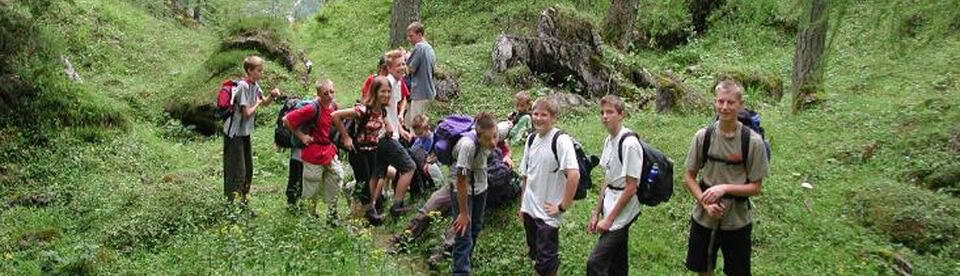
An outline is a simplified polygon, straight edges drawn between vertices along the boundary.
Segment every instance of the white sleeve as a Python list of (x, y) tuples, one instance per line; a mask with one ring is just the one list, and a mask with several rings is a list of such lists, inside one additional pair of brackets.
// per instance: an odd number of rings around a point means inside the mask
[(579, 169), (579, 165), (576, 158), (576, 154), (575, 149), (573, 143), (571, 139), (568, 135), (563, 135), (558, 137), (557, 146), (557, 155), (559, 162), (561, 170), (574, 169)]
[(643, 161), (643, 150), (638, 140), (639, 139), (627, 139), (624, 143), (624, 156), (622, 173), (624, 177), (629, 176), (638, 179), (640, 178), (642, 171)]

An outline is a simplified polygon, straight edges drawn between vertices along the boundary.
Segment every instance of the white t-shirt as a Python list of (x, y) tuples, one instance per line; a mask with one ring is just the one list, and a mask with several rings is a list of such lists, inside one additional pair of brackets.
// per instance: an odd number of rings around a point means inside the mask
[(549, 216), (544, 208), (545, 203), (561, 204), (566, 192), (566, 169), (579, 169), (574, 146), (571, 138), (567, 135), (562, 135), (558, 138), (556, 158), (551, 148), (552, 138), (559, 130), (554, 128), (541, 138), (538, 134), (529, 146), (525, 146), (524, 154), (520, 166), (520, 174), (528, 179), (521, 205), (521, 211), (535, 218), (544, 220), (545, 223), (553, 227), (560, 227), (562, 213), (556, 217)]
[(402, 83), (394, 78), (392, 74), (387, 76), (391, 89), (391, 94), (390, 99), (386, 108), (387, 110), (387, 121), (391, 126), (393, 130), (393, 134), (392, 139), (398, 140), (400, 136), (399, 134), (400, 122), (398, 111), (398, 104), (402, 97)]
[[(626, 177), (629, 176), (638, 180), (638, 185), (641, 176), (643, 160), (642, 147), (639, 141), (636, 137), (629, 137), (623, 141), (622, 164), (620, 160), (620, 139), (625, 135), (631, 131), (626, 128), (622, 128), (620, 132), (614, 137), (608, 135), (604, 143), (604, 148), (600, 161), (600, 165), (605, 169), (605, 182), (608, 187), (605, 191), (603, 202), (603, 214), (610, 214), (615, 207), (626, 185)], [(613, 231), (621, 229), (633, 220), (640, 212), (640, 205), (638, 200), (630, 200), (624, 207), (619, 214), (614, 220), (609, 230)]]

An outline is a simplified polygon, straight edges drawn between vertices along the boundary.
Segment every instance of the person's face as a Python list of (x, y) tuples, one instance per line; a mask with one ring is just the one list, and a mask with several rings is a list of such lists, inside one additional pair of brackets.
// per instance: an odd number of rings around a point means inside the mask
[(319, 98), (321, 102), (331, 102), (333, 99), (335, 95), (335, 89), (333, 84), (331, 83), (332, 84), (325, 85), (318, 89), (318, 98)]
[(532, 119), (534, 127), (537, 131), (546, 131), (552, 128), (554, 123), (555, 118), (554, 115), (549, 112), (544, 108), (534, 108), (532, 114)]
[(743, 102), (741, 98), (738, 98), (736, 93), (733, 93), (722, 90), (718, 90), (714, 101), (715, 109), (720, 120), (730, 121), (733, 120), (737, 120), (737, 113), (741, 110)]
[(601, 116), (602, 122), (606, 129), (611, 132), (618, 130), (621, 126), (624, 116), (623, 112), (618, 112), (614, 106), (609, 104), (601, 105)]
[(492, 127), (488, 129), (482, 129), (478, 131), (477, 136), (478, 141), (482, 147), (489, 149), (494, 148), (497, 142), (498, 137), (496, 127)]
[(261, 64), (261, 65), (255, 67), (248, 71), (247, 72), (248, 77), (250, 80), (255, 82), (261, 80), (263, 72), (265, 65)]
[(415, 127), (414, 130), (415, 135), (421, 137), (426, 136), (428, 131), (428, 127), (424, 126), (417, 126), (419, 127)]
[(377, 91), (378, 102), (383, 105), (385, 105), (389, 102), (391, 94), (391, 89), (389, 85), (384, 83), (385, 84), (381, 85)]
[(407, 39), (411, 44), (415, 44), (419, 42), (421, 37), (421, 36), (417, 34), (417, 33), (411, 30), (412, 31), (407, 31), (406, 34)]
[(515, 107), (517, 111), (524, 112), (528, 111), (530, 107), (530, 103), (528, 101), (524, 101), (517, 99), (515, 99)]
[(399, 59), (390, 65), (388, 69), (390, 74), (393, 75), (394, 78), (398, 79), (402, 78), (405, 74), (405, 62), (401, 59)]

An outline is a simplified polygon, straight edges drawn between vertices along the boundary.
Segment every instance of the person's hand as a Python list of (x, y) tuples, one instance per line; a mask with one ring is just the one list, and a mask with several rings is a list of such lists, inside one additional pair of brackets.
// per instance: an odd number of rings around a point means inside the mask
[(311, 144), (314, 140), (312, 136), (304, 134), (302, 134), (302, 133), (298, 135), (299, 140), (304, 144), (302, 145), (307, 145)]
[(544, 203), (544, 208), (548, 215), (555, 217), (561, 214), (561, 212), (559, 209), (559, 205), (548, 202)]
[(454, 231), (459, 236), (464, 236), (467, 232), (469, 228), (470, 220), (469, 215), (468, 217), (465, 209), (464, 212), (462, 212), (458, 215), (453, 224)]
[(701, 197), (701, 201), (705, 204), (710, 204), (717, 203), (726, 193), (726, 185), (715, 185), (710, 187), (705, 191)]
[(270, 96), (273, 97), (281, 96), (282, 95), (279, 89), (277, 88), (275, 88), (270, 91)]
[(513, 169), (514, 167), (514, 163), (511, 157), (509, 156), (504, 156), (503, 161), (510, 169)]
[(341, 139), (341, 141), (345, 149), (346, 148), (348, 151), (353, 152), (354, 152), (354, 146), (351, 138), (347, 136), (343, 136)]
[(719, 219), (723, 217), (723, 216), (727, 210), (725, 206), (721, 203), (716, 203), (714, 204), (708, 204), (704, 206), (704, 208), (708, 214), (710, 216), (715, 219)]
[(413, 137), (411, 133), (406, 131), (401, 131), (400, 134), (403, 139), (408, 142), (409, 142), (413, 141)]
[(587, 232), (590, 233), (596, 233), (596, 228), (598, 220), (598, 216), (597, 214), (593, 214), (589, 220), (587, 226)]
[(598, 222), (595, 227), (595, 231), (598, 233), (603, 233), (608, 232), (610, 228), (612, 225), (611, 217), (607, 217)]

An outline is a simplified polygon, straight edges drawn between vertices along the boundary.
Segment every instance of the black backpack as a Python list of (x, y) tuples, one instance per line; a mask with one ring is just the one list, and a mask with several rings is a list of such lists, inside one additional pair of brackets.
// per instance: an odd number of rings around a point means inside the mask
[(487, 166), (486, 170), (488, 179), (487, 199), (486, 203), (488, 207), (493, 208), (507, 204), (517, 198), (520, 194), (522, 188), (518, 179), (517, 175), (503, 160), (503, 153), (499, 148), (495, 148), (490, 154), (487, 161)]
[(283, 118), (289, 113), (308, 104), (313, 104), (315, 111), (312, 119), (306, 122), (314, 122), (312, 123), (306, 123), (298, 127), (302, 133), (310, 133), (316, 125), (316, 121), (319, 117), (320, 107), (319, 109), (319, 104), (314, 101), (301, 100), (296, 98), (289, 98), (284, 104), (280, 111), (276, 120), (276, 125), (274, 133), (274, 141), (277, 146), (281, 148), (302, 148), (306, 146), (283, 124)]
[[(593, 186), (591, 175), (591, 170), (599, 164), (599, 157), (595, 155), (587, 155), (584, 150), (582, 145), (571, 136), (570, 137), (573, 142), (580, 173), (580, 177), (574, 199), (577, 200), (582, 199), (586, 197), (586, 191)], [(551, 149), (558, 164), (558, 167), (553, 172), (559, 171), (559, 158), (557, 154), (557, 142), (559, 137), (567, 134), (561, 130), (556, 132), (552, 138), (551, 145)], [(532, 133), (528, 138), (527, 143), (527, 149), (532, 145), (536, 133)]]
[(640, 203), (649, 206), (655, 206), (661, 203), (669, 200), (673, 192), (673, 162), (665, 155), (660, 151), (650, 146), (646, 143), (634, 132), (629, 132), (621, 137), (618, 146), (618, 156), (622, 165), (623, 160), (623, 143), (627, 137), (635, 137), (641, 145), (643, 153), (643, 159), (640, 178), (638, 180), (638, 189), (636, 193), (636, 197)]

